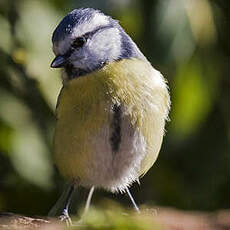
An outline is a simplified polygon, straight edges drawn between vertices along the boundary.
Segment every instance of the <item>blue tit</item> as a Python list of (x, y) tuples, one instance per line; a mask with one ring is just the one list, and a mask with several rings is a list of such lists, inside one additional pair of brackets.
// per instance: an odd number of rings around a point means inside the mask
[(128, 187), (146, 173), (156, 161), (163, 140), (165, 123), (167, 119), (170, 106), (170, 99), (167, 84), (160, 72), (153, 68), (149, 62), (136, 45), (119, 24), (120, 23), (98, 10), (88, 8), (82, 8), (71, 11), (59, 24), (52, 35), (53, 51), (56, 56), (51, 65), (52, 68), (63, 68), (62, 76), (63, 86), (59, 95), (56, 109), (57, 119), (54, 142), (56, 164), (60, 172), (72, 185), (68, 193), (63, 215), (68, 218), (68, 208), (72, 192), (78, 186), (83, 186), (91, 189), (91, 196), (94, 188), (101, 188), (113, 192), (127, 192), (137, 210), (138, 208), (128, 189)]

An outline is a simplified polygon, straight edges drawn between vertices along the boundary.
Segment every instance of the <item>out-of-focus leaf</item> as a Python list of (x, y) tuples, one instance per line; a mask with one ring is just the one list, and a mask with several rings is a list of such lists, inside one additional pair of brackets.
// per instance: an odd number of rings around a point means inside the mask
[(21, 64), (25, 64), (26, 62), (26, 54), (25, 50), (21, 48), (18, 48), (14, 50), (12, 56), (12, 57), (15, 62), (16, 63)]
[[(201, 61), (198, 59), (182, 66), (180, 66), (175, 76), (175, 81), (172, 90), (172, 105), (171, 120), (172, 118), (171, 127), (173, 132), (179, 137), (183, 137), (195, 132), (207, 116), (213, 104), (215, 98), (217, 85), (217, 76), (215, 70), (205, 72), (201, 65)], [(211, 64), (210, 67), (212, 69)]]
[(214, 22), (213, 13), (210, 4), (211, 3), (207, 0), (198, 0), (194, 1), (183, 1), (185, 10), (186, 10), (193, 35), (197, 42), (198, 43), (202, 45), (206, 45), (212, 43), (217, 40), (216, 39), (216, 30)]
[(57, 95), (61, 87), (61, 83), (60, 70), (55, 70), (50, 68), (50, 64), (54, 56), (52, 49), (52, 43), (51, 41), (52, 33), (57, 25), (60, 21), (63, 16), (64, 15), (56, 14), (53, 8), (47, 2), (41, 1), (25, 1), (21, 8), (20, 23), (19, 21), (17, 29), (18, 31), (18, 35), (20, 39), (23, 43), (26, 48), (22, 54), (21, 50), (16, 50), (14, 53), (18, 58), (19, 54), (21, 59), (23, 54), (26, 58), (26, 62), (27, 72), (35, 78), (39, 82), (39, 86), (46, 99), (54, 110), (56, 102)]
[(5, 122), (0, 118), (0, 150), (4, 152), (4, 153), (9, 151), (9, 145), (10, 147), (12, 143), (11, 141), (13, 132), (12, 127), (11, 127)]
[(180, 63), (190, 59), (195, 49), (196, 43), (193, 36), (189, 26), (189, 23), (186, 10), (185, 11), (183, 0), (173, 1), (175, 0), (165, 0), (159, 2), (156, 13), (157, 15), (157, 25), (156, 29), (157, 31), (156, 35), (162, 44), (162, 51), (166, 46), (169, 49), (165, 50), (167, 58), (170, 62), (172, 61), (180, 64)]
[(44, 188), (50, 188), (53, 183), (51, 179), (53, 171), (52, 170), (52, 164), (49, 159), (49, 153), (46, 147), (42, 141), (42, 139), (37, 130), (30, 122), (29, 124), (22, 129), (16, 131), (13, 140), (13, 148), (12, 153), (10, 157), (15, 168), (20, 175), (30, 182)]
[(23, 177), (30, 182), (42, 187), (47, 188), (52, 185), (51, 177), (53, 172), (49, 154), (47, 147), (43, 141), (42, 137), (30, 116), (30, 112), (26, 106), (6, 92), (1, 91), (0, 98), (0, 102), (1, 106), (0, 111), (0, 117), (8, 123), (15, 130), (11, 134), (10, 139), (7, 144), (7, 132), (3, 133), (6, 135), (1, 136), (1, 132), (5, 130), (1, 130), (0, 135), (0, 143), (4, 144), (3, 148), (7, 148), (8, 151), (11, 151), (9, 156), (13, 164), (19, 175)]
[(9, 51), (11, 43), (10, 32), (10, 28), (9, 24), (7, 20), (1, 16), (0, 17), (0, 24), (1, 32), (0, 47), (6, 51)]

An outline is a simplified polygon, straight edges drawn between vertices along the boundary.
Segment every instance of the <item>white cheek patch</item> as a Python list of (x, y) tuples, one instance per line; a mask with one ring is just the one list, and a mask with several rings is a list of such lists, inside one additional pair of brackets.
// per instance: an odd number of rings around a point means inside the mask
[(92, 20), (83, 22), (76, 27), (74, 29), (72, 34), (71, 35), (72, 38), (75, 38), (80, 36), (88, 32), (92, 31), (98, 27), (101, 26), (105, 26), (109, 24), (109, 17), (99, 13), (97, 13), (90, 19)]
[(109, 28), (111, 29), (107, 29), (95, 35), (92, 39), (89, 44), (89, 49), (93, 51), (91, 52), (99, 59), (105, 60), (105, 56), (106, 57), (110, 60), (109, 61), (115, 60), (120, 56), (121, 50), (121, 42), (119, 30), (116, 28)]

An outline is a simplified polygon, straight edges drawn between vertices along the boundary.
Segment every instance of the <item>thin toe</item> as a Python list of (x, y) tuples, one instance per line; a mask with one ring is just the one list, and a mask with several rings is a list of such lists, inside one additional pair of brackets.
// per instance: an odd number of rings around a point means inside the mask
[(71, 217), (70, 219), (69, 215), (62, 214), (64, 215), (59, 216), (60, 221), (63, 221), (61, 222), (65, 221), (67, 225), (68, 226), (72, 226), (73, 225), (72, 222)]

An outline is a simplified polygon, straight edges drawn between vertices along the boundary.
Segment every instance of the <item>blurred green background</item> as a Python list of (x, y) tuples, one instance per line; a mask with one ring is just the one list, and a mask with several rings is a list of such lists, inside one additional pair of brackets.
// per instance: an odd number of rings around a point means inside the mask
[[(68, 12), (75, 8), (82, 7), (89, 7), (98, 8), (117, 19), (138, 45), (153, 65), (167, 78), (171, 92), (172, 108), (170, 115), (171, 121), (166, 125), (167, 133), (158, 159), (153, 167), (141, 181), (141, 186), (135, 185), (130, 189), (138, 204), (169, 206), (189, 210), (213, 210), (230, 208), (230, 83), (229, 73), (230, 61), (230, 5), (228, 0), (175, 0), (49, 0), (0, 0), (0, 7), (0, 192), (0, 210), (33, 215), (46, 215), (62, 191), (64, 182), (53, 165), (52, 156), (52, 140), (55, 122), (54, 112), (57, 96), (61, 87), (60, 71), (51, 69), (49, 65), (53, 57), (51, 42), (52, 33), (59, 22)], [(105, 198), (112, 199), (127, 207), (132, 206), (127, 196), (119, 194), (115, 195), (99, 190), (95, 192), (92, 203), (96, 204)], [(75, 198), (75, 209), (82, 206), (86, 198), (87, 190), (80, 188)]]

